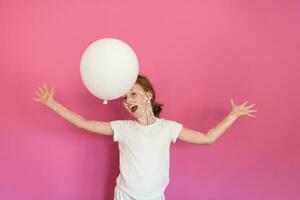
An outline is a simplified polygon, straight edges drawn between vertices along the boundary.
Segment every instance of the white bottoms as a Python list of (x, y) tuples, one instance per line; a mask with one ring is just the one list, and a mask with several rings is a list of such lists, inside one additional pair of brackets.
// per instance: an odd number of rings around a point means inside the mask
[[(114, 191), (114, 200), (139, 200), (137, 199), (136, 199), (133, 197), (129, 195), (123, 191), (116, 185)], [(162, 196), (160, 198), (154, 199), (152, 200), (165, 200), (165, 197), (163, 193)]]

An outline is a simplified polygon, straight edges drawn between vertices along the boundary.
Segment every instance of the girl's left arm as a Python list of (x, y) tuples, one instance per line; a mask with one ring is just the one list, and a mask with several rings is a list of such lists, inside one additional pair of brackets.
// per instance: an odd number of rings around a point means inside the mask
[(215, 142), (221, 135), (225, 133), (225, 132), (240, 116), (245, 115), (252, 117), (256, 117), (253, 115), (249, 113), (256, 112), (258, 111), (256, 110), (251, 110), (249, 109), (255, 105), (253, 104), (247, 107), (246, 105), (248, 101), (246, 101), (241, 105), (235, 105), (232, 99), (231, 100), (232, 111), (224, 118), (224, 120), (219, 123), (213, 128), (209, 130), (207, 134), (204, 134), (200, 132), (185, 128), (182, 129), (178, 137), (181, 140), (189, 143), (200, 144), (211, 144)]

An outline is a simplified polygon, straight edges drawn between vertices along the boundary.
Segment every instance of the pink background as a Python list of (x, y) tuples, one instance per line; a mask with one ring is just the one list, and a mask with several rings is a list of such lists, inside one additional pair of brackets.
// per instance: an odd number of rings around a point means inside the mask
[(152, 82), (158, 94), (158, 100), (166, 105), (161, 117), (183, 123), (185, 127), (205, 132), (219, 123), (230, 112), (230, 97), (238, 104), (248, 100), (258, 111), (255, 118), (244, 116), (237, 120), (214, 145), (196, 145), (180, 142), (171, 145), (171, 156), (170, 183), (165, 193), (168, 200), (197, 199), (209, 200), (232, 199), (236, 200), (295, 199), (300, 195), (300, 168), (299, 105), (300, 21), (300, 1), (267, 1), (213, 0), (193, 1), (174, 0), (160, 1), (122, 0), (33, 1), (0, 0), (0, 70), (1, 80), (0, 184), (0, 199), (13, 200), (93, 200), (112, 199), (115, 179), (118, 174), (118, 154), (117, 143), (113, 143), (112, 138), (81, 130), (69, 123), (45, 106), (32, 101), (37, 87), (43, 83), (56, 86), (55, 98), (65, 106), (88, 119), (109, 121), (129, 117), (117, 99), (107, 105), (87, 91), (80, 78), (79, 65), (82, 52), (93, 41), (107, 37), (117, 38), (126, 42), (135, 50), (140, 62), (140, 73), (146, 74)]

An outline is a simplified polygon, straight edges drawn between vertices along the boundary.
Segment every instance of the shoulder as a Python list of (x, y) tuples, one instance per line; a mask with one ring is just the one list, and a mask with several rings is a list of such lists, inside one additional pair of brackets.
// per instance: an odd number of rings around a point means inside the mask
[(110, 121), (110, 124), (113, 129), (116, 128), (123, 128), (133, 126), (131, 125), (135, 122), (132, 120), (114, 120)]
[(177, 121), (172, 120), (168, 119), (163, 119), (162, 122), (164, 125), (164, 130), (167, 132), (170, 139), (173, 143), (175, 143), (178, 137), (181, 132), (181, 131), (183, 128), (183, 124)]
[(182, 123), (180, 123), (180, 122), (168, 119), (162, 118), (161, 121), (164, 125), (175, 126), (180, 126), (181, 125), (182, 127)]
[(175, 131), (173, 130), (177, 131), (182, 129), (183, 125), (183, 124), (177, 121), (172, 120), (168, 119), (161, 119), (161, 121), (162, 127), (166, 128), (168, 130)]
[(113, 131), (113, 140), (116, 141), (120, 142), (121, 141), (124, 139), (124, 133), (125, 135), (129, 132), (128, 131), (132, 129), (130, 125), (131, 125), (133, 121), (131, 120), (114, 120), (109, 122)]
[(133, 122), (133, 120), (126, 120), (116, 119), (118, 120), (114, 120), (110, 121), (110, 124), (113, 125), (121, 125), (132, 124)]

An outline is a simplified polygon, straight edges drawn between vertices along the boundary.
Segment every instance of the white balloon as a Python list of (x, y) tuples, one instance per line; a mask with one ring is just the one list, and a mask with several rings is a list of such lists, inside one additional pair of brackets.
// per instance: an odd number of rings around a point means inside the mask
[(84, 84), (89, 91), (90, 92), (97, 97), (103, 99), (105, 104), (109, 100), (115, 99), (120, 97), (129, 91), (131, 87), (135, 84), (139, 71), (139, 65), (138, 60), (136, 55), (130, 46), (124, 42), (120, 40), (112, 38), (105, 38), (96, 41), (89, 45), (82, 55), (80, 65), (80, 70), (81, 78)]

